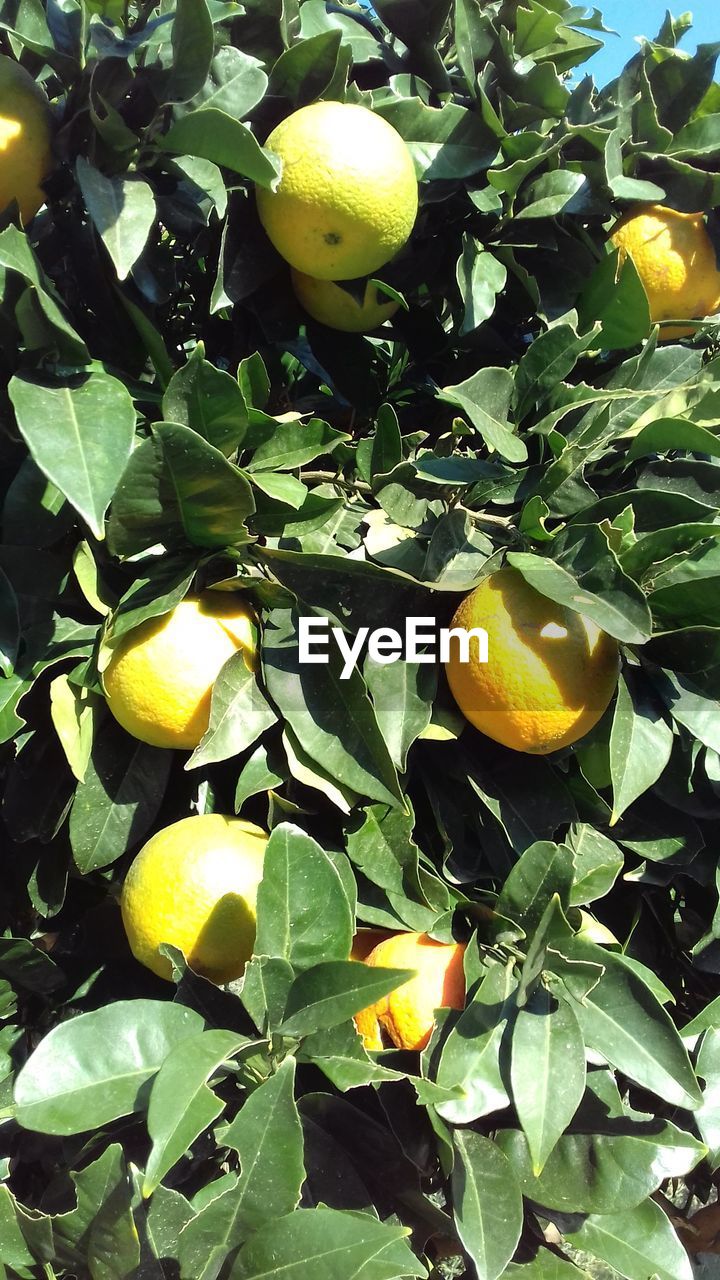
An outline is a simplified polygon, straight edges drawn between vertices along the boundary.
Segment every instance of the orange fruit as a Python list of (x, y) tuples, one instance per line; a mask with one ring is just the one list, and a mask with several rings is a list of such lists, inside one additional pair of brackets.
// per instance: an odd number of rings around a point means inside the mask
[(8, 56), (0, 55), (0, 212), (16, 200), (24, 224), (28, 223), (46, 200), (42, 185), (50, 170), (52, 162), (51, 147), (52, 121), (49, 102), (44, 90), (25, 69)]
[(187, 817), (157, 832), (136, 855), (124, 882), (121, 899), (122, 916), (130, 947), (137, 960), (163, 978), (172, 978), (172, 963), (158, 951), (164, 942), (181, 949), (192, 969), (219, 984), (240, 978), (253, 951), (256, 927), (256, 895), (262, 876), (267, 833), (251, 823), (216, 813)]
[(418, 185), (412, 156), (399, 133), (383, 117), (360, 105), (321, 100), (298, 109), (281, 122), (269, 136), (265, 146), (279, 158), (283, 167), (276, 191), (258, 187), (256, 194), (259, 216), (267, 234), (282, 257), (299, 271), (321, 280), (348, 280), (375, 273), (401, 249), (412, 232), (418, 208)]
[(465, 997), (465, 980), (463, 964), (465, 945), (459, 943), (445, 944), (432, 940), (427, 934), (410, 932), (391, 935), (374, 947), (365, 961), (370, 966), (416, 970), (414, 976), (375, 1004), (355, 1015), (355, 1023), (367, 1049), (377, 1051), (383, 1047), (382, 1032), (386, 1033), (393, 1045), (400, 1049), (421, 1050), (428, 1044), (434, 1025), (434, 1011), (439, 1008), (463, 1009)]
[(451, 641), (451, 656), (445, 667), (452, 695), (466, 718), (486, 736), (520, 752), (546, 754), (581, 739), (601, 718), (616, 689), (619, 664), (617, 642), (586, 617), (541, 595), (514, 568), (503, 568), (487, 578), (461, 602), (451, 624), (453, 628), (483, 628), (488, 634), (488, 662), (479, 662), (476, 641), (470, 641), (470, 662), (460, 662), (458, 640)]
[[(615, 224), (610, 237), (622, 257), (627, 254), (632, 258), (648, 298), (652, 322), (679, 319), (701, 319), (720, 310), (720, 275), (714, 246), (708, 234), (702, 213), (682, 213), (663, 205), (635, 205)], [(660, 328), (660, 339), (664, 341), (692, 335), (695, 327), (676, 325)]]
[(293, 269), (291, 276), (293, 289), (298, 300), (309, 315), (318, 322), (339, 331), (364, 333), (372, 331), (389, 319), (398, 311), (400, 304), (382, 293), (369, 280), (366, 285), (362, 303), (358, 302), (347, 290), (331, 281), (318, 280)]
[(210, 591), (195, 599), (187, 598), (165, 615), (145, 621), (122, 637), (114, 649), (103, 678), (108, 707), (124, 729), (141, 741), (160, 747), (193, 750), (208, 729), (213, 685), (222, 667), (237, 650), (242, 650), (249, 667), (253, 666), (255, 651), (255, 617), (244, 598), (237, 593)]

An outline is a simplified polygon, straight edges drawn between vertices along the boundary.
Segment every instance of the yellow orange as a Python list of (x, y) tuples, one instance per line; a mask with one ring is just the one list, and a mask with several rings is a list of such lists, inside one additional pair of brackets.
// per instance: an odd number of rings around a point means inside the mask
[(464, 629), (483, 628), (488, 634), (488, 663), (479, 662), (476, 642), (470, 642), (470, 662), (461, 663), (457, 641), (453, 640), (446, 671), (452, 695), (466, 718), (485, 735), (506, 746), (522, 752), (545, 754), (581, 739), (599, 720), (612, 698), (618, 679), (618, 643), (584, 616), (539, 594), (516, 569), (503, 568), (487, 578), (461, 602), (451, 626)]
[(17, 202), (23, 223), (29, 222), (45, 200), (42, 184), (51, 167), (51, 117), (49, 103), (44, 91), (28, 72), (10, 57), (0, 55), (0, 211), (6, 209), (13, 201)]
[(193, 970), (220, 984), (240, 978), (253, 950), (256, 925), (256, 894), (262, 875), (267, 833), (250, 823), (218, 814), (190, 816), (163, 829), (149, 840), (131, 865), (122, 890), (121, 905), (123, 921), (132, 952), (139, 961), (164, 979), (173, 976), (171, 962), (158, 951), (163, 942), (181, 949)]
[[(616, 224), (611, 233), (611, 240), (622, 256), (626, 254), (632, 258), (648, 297), (652, 322), (680, 319), (701, 319), (720, 310), (720, 276), (714, 247), (708, 233), (702, 213), (682, 213), (663, 205), (635, 205)], [(675, 339), (693, 334), (696, 327), (675, 325), (660, 328), (660, 340)]]
[(368, 955), (366, 962), (370, 966), (415, 970), (414, 976), (372, 1006), (356, 1015), (355, 1023), (367, 1049), (378, 1050), (383, 1047), (382, 1032), (386, 1033), (393, 1045), (400, 1049), (421, 1050), (427, 1046), (434, 1026), (434, 1010), (445, 1007), (462, 1009), (465, 997), (465, 981), (463, 965), (465, 946), (459, 943), (445, 944), (434, 941), (427, 934), (410, 932), (392, 935), (379, 943)]
[(251, 667), (255, 651), (254, 614), (240, 595), (217, 591), (204, 593), (200, 598), (184, 600), (167, 614), (140, 624), (120, 640), (104, 673), (104, 687), (109, 708), (122, 726), (140, 740), (159, 747), (191, 749), (197, 746), (208, 727), (212, 688), (221, 668), (235, 652), (242, 649)]
[(257, 208), (266, 232), (282, 257), (299, 271), (322, 280), (352, 279), (374, 273), (392, 258), (404, 244), (412, 231), (418, 207), (418, 189), (413, 162), (406, 144), (394, 128), (379, 115), (359, 105), (325, 101), (301, 108), (282, 121), (267, 139), (266, 147), (280, 159), (283, 171), (276, 191), (257, 188)]
[(292, 281), (295, 294), (305, 311), (318, 322), (336, 330), (347, 332), (370, 332), (392, 317), (399, 308), (400, 304), (379, 292), (374, 284), (367, 282), (361, 304), (349, 291), (331, 281), (319, 280), (293, 270)]

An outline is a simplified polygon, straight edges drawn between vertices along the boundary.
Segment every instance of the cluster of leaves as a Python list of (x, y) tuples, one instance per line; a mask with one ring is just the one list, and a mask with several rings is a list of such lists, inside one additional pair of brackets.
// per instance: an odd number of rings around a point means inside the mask
[[(689, 1280), (692, 1270), (669, 1198), (678, 1187), (711, 1201), (720, 1154), (720, 1005), (716, 835), (720, 806), (720, 363), (712, 321), (690, 342), (659, 342), (636, 270), (606, 251), (607, 225), (631, 201), (656, 200), (688, 210), (720, 205), (720, 88), (712, 81), (718, 45), (678, 51), (688, 21), (670, 19), (604, 90), (578, 72), (604, 33), (601, 17), (565, 0), (377, 0), (373, 10), (316, 0), (145, 0), (114, 23), (70, 0), (0, 0), (0, 46), (44, 83), (58, 120), (47, 206), (24, 233), (8, 211), (0, 238), (1, 397), (0, 711), (4, 888), (0, 945), (0, 1270), (9, 1277), (380, 1280), (414, 1276), (573, 1280), (577, 1248), (632, 1280)], [(464, 726), (435, 665), (364, 663), (345, 681), (334, 649), (329, 667), (299, 664), (297, 614), (325, 616), (348, 633), (421, 615), (447, 623), (463, 593), (505, 561), (548, 597), (586, 614), (620, 642), (624, 663), (616, 700), (589, 738), (549, 759), (515, 755)], [(405, 303), (390, 326), (369, 337), (340, 335), (306, 320), (255, 214), (254, 185), (275, 185), (279, 164), (262, 143), (279, 118), (318, 97), (361, 103), (384, 115), (408, 142), (421, 184), (421, 209), (411, 243), (380, 277)], [(271, 830), (254, 957), (238, 990), (218, 990), (174, 959), (175, 985), (156, 980), (130, 958), (116, 902), (129, 861), (151, 831), (191, 812), (239, 812)], [(261, 670), (231, 660), (214, 688), (210, 729), (190, 758), (133, 741), (106, 712), (100, 674), (108, 643), (200, 588), (245, 591), (261, 623)], [(366, 1054), (351, 1016), (403, 980), (347, 961), (357, 925), (467, 938), (468, 1008), (442, 1018), (425, 1054)]]

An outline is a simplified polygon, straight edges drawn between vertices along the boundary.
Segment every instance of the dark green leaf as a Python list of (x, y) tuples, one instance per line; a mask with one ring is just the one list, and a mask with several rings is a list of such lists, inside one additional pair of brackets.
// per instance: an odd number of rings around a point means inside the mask
[(257, 908), (258, 916), (255, 955), (287, 959), (296, 970), (313, 967), (322, 959), (346, 960), (349, 955), (353, 933), (353, 906), (349, 901), (340, 859), (326, 852), (312, 839), (297, 827), (286, 823), (273, 830), (265, 852), (263, 880), (259, 888)]
[(317, 1280), (338, 1280), (339, 1276), (352, 1276), (354, 1280), (395, 1280), (400, 1276), (426, 1277), (427, 1272), (405, 1242), (410, 1228), (383, 1223), (365, 1214), (344, 1212), (324, 1207), (299, 1210), (261, 1228), (241, 1250), (228, 1280), (281, 1280), (306, 1280), (311, 1273)]
[(412, 973), (407, 970), (365, 966), (349, 960), (345, 961), (328, 961), (307, 969), (296, 978), (290, 989), (284, 1018), (279, 1030), (282, 1035), (299, 1037), (340, 1024), (359, 1011), (372, 1005), (411, 977)]
[(149, 1196), (197, 1138), (222, 1112), (224, 1104), (207, 1085), (208, 1078), (243, 1045), (245, 1039), (228, 1031), (210, 1030), (185, 1039), (168, 1054), (152, 1084), (148, 1106), (147, 1125), (152, 1144), (143, 1182), (143, 1196)]
[(141, 178), (108, 178), (79, 156), (77, 163), (78, 180), (89, 215), (113, 262), (119, 279), (124, 281), (143, 252), (156, 216), (155, 201), (151, 187)]
[(144, 1085), (158, 1070), (175, 1045), (201, 1029), (201, 1018), (192, 1010), (167, 1002), (140, 999), (118, 1001), (60, 1024), (47, 1034), (18, 1075), (15, 1088), (15, 1115), (20, 1126), (44, 1133), (66, 1135), (85, 1132), (142, 1108), (145, 1104)]
[(512, 1257), (519, 1239), (523, 1218), (522, 1197), (514, 1171), (504, 1153), (487, 1138), (468, 1130), (457, 1130), (454, 1136), (456, 1162), (453, 1172), (453, 1192), (456, 1226), (461, 1239), (474, 1264), (479, 1280), (497, 1280)]
[(511, 1080), (513, 1101), (531, 1153), (534, 1175), (539, 1175), (554, 1147), (574, 1116), (585, 1091), (585, 1046), (577, 1019), (567, 1001), (556, 1001), (541, 988), (518, 1012), (512, 1030)]
[(174, 374), (163, 397), (163, 414), (167, 420), (191, 428), (224, 454), (229, 455), (239, 446), (247, 428), (248, 418), (244, 397), (236, 380), (203, 358), (203, 349), (200, 343), (185, 366)]
[[(701, 1095), (685, 1049), (671, 1020), (648, 987), (623, 961), (623, 957), (577, 938), (562, 947), (567, 961), (558, 969), (573, 1000), (573, 1007), (588, 1046), (595, 1049), (637, 1083), (679, 1106), (695, 1109), (700, 1103)], [(578, 999), (574, 990), (572, 967), (581, 963), (601, 965), (604, 971), (591, 991)]]
[(632, 669), (627, 669), (620, 679), (610, 738), (610, 766), (613, 789), (613, 812), (610, 825), (614, 825), (630, 804), (657, 782), (670, 758), (673, 742), (673, 733), (656, 698), (637, 678)]
[(256, 741), (276, 720), (275, 714), (260, 690), (255, 673), (248, 668), (244, 653), (240, 652), (231, 657), (219, 673), (213, 686), (209, 726), (202, 740), (186, 764), (186, 768), (191, 769), (230, 758), (239, 754)]
[[(18, 426), (36, 463), (88, 523), (97, 538), (103, 538), (103, 519), (123, 467), (130, 456), (135, 423), (135, 414), (130, 395), (119, 381), (104, 374), (92, 373), (63, 386), (16, 376), (10, 383), (9, 392), (15, 410)], [(102, 432), (98, 432), (98, 423), (102, 423)]]
[(632, 1209), (621, 1213), (589, 1216), (577, 1231), (567, 1233), (572, 1244), (608, 1264), (629, 1280), (645, 1280), (651, 1274), (661, 1280), (692, 1280), (693, 1270), (689, 1257), (662, 1208), (650, 1199)]

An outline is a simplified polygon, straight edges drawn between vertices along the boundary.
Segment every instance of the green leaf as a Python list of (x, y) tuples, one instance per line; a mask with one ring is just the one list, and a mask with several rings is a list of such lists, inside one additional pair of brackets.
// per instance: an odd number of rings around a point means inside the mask
[(714, 1172), (720, 1162), (720, 1031), (712, 1025), (714, 1018), (711, 1005), (683, 1031), (684, 1038), (693, 1033), (693, 1026), (704, 1020), (709, 1027), (703, 1036), (696, 1062), (696, 1070), (699, 1077), (705, 1081), (702, 1106), (693, 1114), (701, 1137), (708, 1149), (708, 1162)]
[(8, 226), (0, 235), (0, 265), (20, 275), (30, 288), (61, 354), (68, 362), (82, 364), (90, 359), (87, 347), (66, 318), (39, 266), (25, 235), (14, 226)]
[(456, 275), (464, 307), (464, 315), (459, 332), (461, 337), (475, 331), (482, 323), (491, 317), (495, 308), (497, 296), (505, 286), (507, 275), (506, 267), (491, 253), (483, 249), (474, 238), (466, 235), (463, 239), (463, 250), (457, 264)]
[(252, 180), (265, 188), (275, 189), (280, 177), (280, 164), (271, 153), (262, 148), (248, 126), (233, 118), (224, 111), (212, 106), (195, 110), (175, 121), (166, 134), (157, 140), (157, 145), (163, 150), (175, 155), (201, 157)]
[(412, 837), (413, 817), (386, 806), (372, 805), (367, 807), (359, 823), (354, 823), (347, 833), (347, 850), (349, 858), (365, 877), (384, 891), (389, 902), (399, 919), (418, 932), (431, 931), (439, 913), (450, 909), (452, 900), (446, 886), (422, 866), (419, 851)]
[(391, 405), (387, 404), (381, 407), (378, 413), (376, 429), (372, 442), (370, 457), (370, 477), (373, 482), (390, 472), (402, 462), (402, 439), (397, 415)]
[(81, 156), (76, 163), (78, 180), (88, 213), (112, 260), (119, 280), (125, 280), (144, 250), (156, 216), (155, 200), (151, 187), (141, 178), (106, 177)]
[(562, 904), (568, 906), (573, 876), (573, 861), (571, 851), (564, 845), (557, 845), (548, 841), (539, 841), (527, 848), (508, 876), (498, 899), (497, 910), (500, 916), (513, 920), (520, 924), (528, 936), (533, 934), (544, 914), (551, 899), (557, 894)]
[(530, 405), (545, 399), (572, 371), (595, 334), (579, 337), (570, 324), (558, 324), (541, 334), (533, 341), (518, 363), (515, 385), (518, 412), (521, 418)]
[[(307, 422), (273, 422), (268, 426), (267, 435), (255, 449), (247, 468), (249, 473), (261, 470), (293, 470), (304, 465), (319, 456), (332, 453), (340, 443), (350, 439), (347, 433), (337, 430), (319, 418), (313, 418)], [(254, 430), (254, 438), (259, 433)]]
[(142, 840), (159, 810), (168, 782), (172, 760), (171, 753), (145, 744), (125, 733), (113, 719), (108, 718), (93, 742), (84, 778), (76, 792), (70, 817), (70, 839), (76, 866), (84, 875), (109, 865)]
[(609, 349), (620, 349), (635, 346), (649, 334), (651, 323), (648, 299), (632, 258), (627, 256), (621, 265), (616, 251), (605, 256), (596, 267), (579, 300), (580, 321), (583, 329), (598, 321), (601, 325), (599, 344)]
[(625, 1213), (606, 1213), (588, 1216), (577, 1231), (566, 1231), (569, 1240), (578, 1248), (605, 1262), (630, 1280), (647, 1280), (648, 1275), (657, 1276), (657, 1280), (692, 1280), (693, 1268), (687, 1252), (659, 1204), (648, 1199)]
[(520, 1236), (523, 1219), (522, 1199), (519, 1186), (511, 1165), (504, 1153), (490, 1140), (470, 1130), (457, 1130), (454, 1135), (456, 1158), (452, 1180), (455, 1222), (459, 1236), (475, 1267), (479, 1280), (498, 1280), (514, 1253)]
[(256, 1230), (266, 1224), (272, 1227), (298, 1204), (305, 1176), (302, 1130), (294, 1098), (295, 1064), (293, 1057), (286, 1057), (274, 1073), (248, 1096), (235, 1119), (219, 1136), (222, 1145), (239, 1153), (241, 1165), (240, 1176), (213, 1199), (181, 1232), (178, 1243), (182, 1274), (201, 1280), (217, 1275), (221, 1265), (234, 1258), (238, 1247), (249, 1235), (254, 1239)]
[(368, 657), (363, 668), (364, 677), (373, 702), (377, 721), (394, 765), (400, 772), (406, 769), (408, 751), (430, 722), (437, 683), (437, 672), (433, 666), (402, 661), (382, 665)]
[(695, 738), (713, 750), (720, 751), (720, 723), (717, 716), (717, 705), (714, 699), (705, 696), (689, 678), (676, 675), (668, 671), (650, 670), (650, 677), (673, 720), (684, 726)]
[(633, 462), (639, 458), (658, 453), (673, 452), (677, 450), (715, 457), (720, 456), (720, 441), (714, 433), (706, 428), (679, 417), (677, 418), (661, 418), (651, 422), (640, 430), (633, 440), (627, 455), (627, 463)]
[(89, 1274), (98, 1280), (122, 1280), (138, 1266), (140, 1258), (139, 1242), (132, 1211), (132, 1188), (128, 1176), (122, 1147), (114, 1142), (100, 1157), (81, 1171), (70, 1175), (75, 1184), (77, 1203), (75, 1210), (52, 1216), (53, 1260), (54, 1264), (74, 1270), (88, 1268)]
[(254, 743), (276, 720), (275, 714), (260, 690), (255, 674), (247, 665), (244, 654), (239, 651), (223, 666), (213, 685), (209, 726), (199, 745), (185, 765), (185, 769), (193, 769), (238, 755)]
[(439, 393), (439, 398), (462, 409), (487, 445), (511, 462), (524, 462), (527, 458), (527, 449), (524, 443), (515, 435), (508, 421), (508, 417), (514, 389), (513, 377), (507, 369), (485, 367), (462, 383), (443, 387)]
[(570, 893), (569, 906), (582, 906), (604, 896), (609, 892), (623, 868), (624, 858), (618, 846), (606, 836), (587, 823), (575, 823), (570, 829), (564, 843), (573, 851), (575, 868), (573, 884)]
[(559, 170), (541, 176), (529, 185), (525, 191), (522, 205), (514, 215), (516, 220), (552, 217), (562, 213), (570, 214), (580, 212), (588, 200), (588, 180), (584, 174), (567, 170)]
[(268, 79), (259, 60), (240, 49), (228, 45), (218, 49), (212, 61), (209, 77), (195, 101), (196, 106), (214, 107), (239, 120), (243, 120), (262, 99), (267, 89)]
[(159, 1000), (121, 1000), (63, 1022), (47, 1034), (20, 1071), (15, 1086), (15, 1117), (22, 1127), (43, 1133), (69, 1135), (94, 1129), (144, 1107), (143, 1085), (156, 1073), (173, 1047), (201, 1029), (201, 1018), (190, 1009)]
[(149, 1097), (147, 1123), (152, 1146), (148, 1159), (143, 1184), (143, 1196), (149, 1196), (195, 1141), (223, 1111), (225, 1104), (213, 1092), (207, 1082), (211, 1075), (247, 1041), (228, 1030), (208, 1030), (184, 1040), (170, 1051), (153, 1082)]
[(317, 1280), (336, 1280), (340, 1277), (352, 1276), (354, 1280), (395, 1280), (399, 1277), (426, 1277), (427, 1272), (405, 1242), (410, 1228), (380, 1222), (366, 1214), (318, 1207), (299, 1210), (264, 1226), (243, 1246), (229, 1275), (229, 1280), (306, 1280), (310, 1274)]
[[(558, 970), (573, 1000), (573, 1007), (588, 1046), (600, 1053), (613, 1065), (639, 1084), (675, 1105), (694, 1110), (701, 1104), (701, 1093), (682, 1042), (670, 1018), (646, 984), (623, 961), (623, 957), (578, 938), (562, 946), (566, 962)], [(604, 972), (590, 992), (578, 999), (573, 989), (572, 966), (584, 963), (603, 966)]]
[[(149, 1252), (152, 1259), (160, 1263), (176, 1254), (178, 1237), (181, 1231), (194, 1215), (192, 1207), (182, 1194), (160, 1184), (155, 1190), (149, 1203), (145, 1207), (145, 1222), (142, 1224), (142, 1216), (136, 1212), (142, 1242)], [(157, 1275), (159, 1280), (162, 1272)]]
[(191, 544), (211, 548), (245, 543), (250, 537), (245, 522), (255, 509), (251, 487), (244, 475), (217, 450), (188, 428), (178, 424), (160, 423), (153, 426), (152, 439), (144, 441), (133, 453), (116, 491), (108, 531), (108, 538), (114, 554), (131, 555), (160, 543), (171, 549)]
[(497, 154), (497, 141), (480, 116), (451, 101), (439, 110), (428, 106), (418, 98), (387, 97), (382, 91), (374, 95), (373, 109), (390, 123), (406, 141), (414, 161), (418, 178), (424, 181), (435, 179), (462, 179), (476, 174), (490, 165)]
[(513, 1101), (530, 1150), (535, 1176), (541, 1173), (548, 1157), (575, 1114), (585, 1091), (585, 1047), (578, 1021), (569, 1004), (565, 1000), (556, 1001), (545, 991), (539, 990), (523, 1008), (519, 1009), (512, 1031), (511, 1081)]
[(637, 678), (632, 669), (627, 669), (620, 677), (610, 737), (610, 767), (613, 790), (613, 812), (610, 822), (611, 827), (635, 800), (659, 780), (670, 758), (673, 742), (673, 733), (656, 698)]
[(364, 1048), (355, 1026), (351, 1019), (334, 1027), (314, 1033), (303, 1040), (301, 1051), (302, 1061), (313, 1062), (338, 1090), (345, 1091), (371, 1084), (379, 1084), (385, 1081), (398, 1081), (399, 1073), (382, 1066), (371, 1058)]
[(27, 939), (7, 937), (0, 939), (0, 974), (11, 982), (14, 986), (30, 992), (46, 994), (63, 985), (62, 973), (49, 956)]
[(403, 622), (405, 617), (415, 613), (422, 614), (427, 611), (428, 596), (427, 591), (404, 575), (369, 562), (353, 560), (337, 554), (304, 553), (262, 548), (255, 552), (258, 561), (283, 585), (294, 593), (300, 602), (356, 632), (362, 626), (374, 627)]
[(304, 751), (341, 784), (370, 799), (402, 806), (402, 796), (396, 772), (381, 733), (361, 675), (354, 667), (348, 679), (342, 679), (343, 658), (333, 640), (328, 648), (329, 661), (326, 666), (300, 663), (295, 628), (289, 614), (275, 612), (265, 626), (262, 652), (264, 678), (270, 697), (301, 743)]
[[(496, 962), (489, 965), (487, 973), (465, 1009), (456, 1017), (452, 1014), (443, 1028), (442, 1050), (436, 1073), (436, 1083), (443, 1088), (454, 1092), (452, 1099), (437, 1104), (437, 1113), (450, 1123), (463, 1124), (505, 1108), (510, 1102), (500, 1063), (501, 1046), (513, 1008), (513, 995), (518, 983), (509, 967)], [(428, 1054), (433, 1057), (431, 1044)]]
[(507, 562), (520, 571), (531, 586), (557, 603), (589, 618), (609, 634), (626, 643), (642, 643), (650, 637), (652, 625), (649, 611), (640, 592), (628, 588), (630, 580), (619, 574), (615, 583), (611, 583), (607, 592), (600, 585), (603, 595), (585, 588), (584, 582), (574, 576), (564, 567), (554, 561), (531, 553), (508, 552)]
[(37, 465), (87, 522), (97, 538), (104, 537), (103, 519), (122, 470), (130, 456), (135, 424), (135, 413), (130, 395), (120, 381), (100, 373), (90, 373), (64, 386), (17, 376), (10, 381), (9, 391), (19, 429)]
[(295, 976), (293, 968), (288, 961), (277, 957), (254, 955), (244, 971), (241, 997), (243, 1004), (256, 1026), (265, 1034), (269, 1031), (274, 1032), (281, 1022), (286, 1004), (288, 992)]
[(283, 823), (272, 832), (265, 852), (262, 881), (258, 891), (255, 955), (276, 957), (288, 960), (296, 970), (308, 969), (323, 959), (346, 960), (349, 955), (354, 929), (354, 913), (343, 876), (340, 859), (327, 853), (308, 835), (290, 823)]
[(273, 95), (286, 98), (297, 108), (323, 97), (335, 74), (342, 37), (341, 30), (331, 29), (301, 41), (283, 52), (273, 67), (270, 76), (269, 92)]
[(287, 777), (287, 770), (272, 758), (269, 748), (263, 743), (259, 743), (243, 766), (237, 780), (234, 804), (235, 812), (239, 813), (246, 800), (262, 791), (267, 791), (280, 785)]
[(280, 1034), (293, 1037), (301, 1037), (342, 1023), (356, 1013), (372, 1005), (411, 978), (413, 973), (406, 970), (365, 966), (349, 960), (331, 960), (316, 965), (300, 974), (290, 988), (283, 1021), (278, 1029)]
[(248, 425), (248, 415), (243, 394), (236, 380), (203, 358), (203, 346), (199, 343), (187, 363), (173, 375), (163, 397), (163, 414), (166, 420), (192, 429), (225, 455), (231, 454), (240, 445)]
[(687, 1133), (660, 1119), (638, 1121), (603, 1119), (601, 1132), (565, 1134), (561, 1137), (547, 1161), (540, 1176), (534, 1177), (526, 1138), (518, 1130), (504, 1129), (497, 1134), (496, 1141), (510, 1160), (526, 1197), (548, 1208), (570, 1213), (605, 1214), (619, 1213), (635, 1207), (656, 1191), (667, 1177), (681, 1177), (695, 1166), (702, 1157), (704, 1148)]
[(629, 1280), (645, 1280), (651, 1275), (659, 1280), (692, 1280), (694, 1272), (688, 1253), (679, 1240), (668, 1218), (659, 1205), (649, 1199), (629, 1210), (615, 1214), (591, 1215), (582, 1224), (578, 1230), (565, 1232), (573, 1245), (608, 1264)]
[(518, 772), (513, 756), (496, 761), (492, 767), (479, 768), (476, 759), (466, 756), (463, 761), (471, 788), (500, 825), (509, 843), (515, 852), (520, 854), (537, 841), (550, 836), (562, 823), (570, 822), (577, 816), (574, 805), (557, 772), (541, 757), (525, 756), (522, 771)]
[(214, 48), (214, 34), (212, 21), (206, 0), (177, 0), (172, 30), (172, 44), (173, 60), (166, 80), (165, 101), (185, 102), (194, 97), (203, 87), (209, 74)]
[(610, 132), (605, 145), (605, 165), (609, 189), (617, 199), (644, 201), (663, 201), (666, 197), (666, 191), (655, 183), (627, 176), (624, 172), (622, 152), (623, 134), (621, 127)]
[(240, 1157), (241, 1171), (235, 1194), (246, 1225), (256, 1227), (267, 1221), (289, 1212), (298, 1204), (305, 1175), (301, 1126), (294, 1098), (295, 1061), (288, 1056), (267, 1081), (250, 1095), (233, 1122), (222, 1134), (222, 1144), (236, 1150)]

